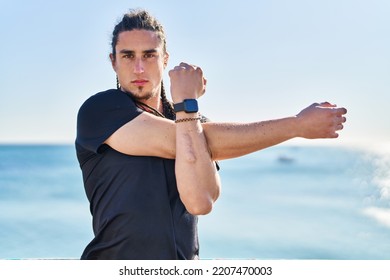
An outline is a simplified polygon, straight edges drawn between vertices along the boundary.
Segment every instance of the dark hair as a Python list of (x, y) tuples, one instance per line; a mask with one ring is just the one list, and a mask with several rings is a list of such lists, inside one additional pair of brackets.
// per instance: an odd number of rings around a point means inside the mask
[(138, 10), (132, 10), (124, 15), (122, 19), (115, 27), (112, 36), (112, 44), (111, 42), (112, 49), (112, 53), (115, 57), (116, 52), (115, 48), (118, 41), (118, 37), (120, 33), (125, 31), (140, 30), (147, 30), (156, 32), (159, 38), (163, 44), (163, 51), (166, 52), (166, 39), (164, 29), (162, 25), (158, 22), (156, 18), (151, 15), (146, 11), (137, 9)]
[[(159, 23), (157, 19), (144, 10), (136, 9), (137, 10), (132, 10), (124, 15), (121, 21), (116, 25), (112, 34), (112, 40), (111, 45), (112, 49), (113, 59), (115, 59), (116, 53), (116, 47), (118, 40), (119, 34), (124, 31), (141, 30), (146, 30), (156, 32), (156, 33), (163, 44), (163, 51), (166, 52), (167, 51), (166, 44), (166, 39), (165, 32), (163, 26)], [(163, 104), (164, 116), (170, 119), (175, 119), (175, 114), (171, 102), (167, 99), (163, 82), (161, 82), (161, 97)], [(119, 89), (119, 83), (117, 80), (117, 86)]]

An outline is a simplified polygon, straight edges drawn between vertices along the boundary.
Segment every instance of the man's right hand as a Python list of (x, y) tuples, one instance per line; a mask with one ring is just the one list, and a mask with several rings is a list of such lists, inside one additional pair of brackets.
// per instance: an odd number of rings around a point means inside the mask
[(171, 92), (172, 98), (174, 103), (178, 103), (183, 101), (185, 99), (197, 99), (205, 93), (206, 80), (203, 76), (203, 72), (201, 68), (196, 66), (185, 63), (181, 63), (173, 69), (169, 71), (169, 75), (171, 80)]

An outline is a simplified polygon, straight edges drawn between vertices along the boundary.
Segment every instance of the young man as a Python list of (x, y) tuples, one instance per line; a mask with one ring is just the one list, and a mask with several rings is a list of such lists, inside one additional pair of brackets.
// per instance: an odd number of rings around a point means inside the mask
[(78, 115), (76, 149), (82, 171), (86, 193), (90, 203), (95, 237), (83, 252), (82, 259), (196, 259), (199, 255), (197, 231), (197, 215), (208, 214), (220, 193), (220, 182), (215, 161), (241, 156), (282, 142), (295, 137), (313, 138), (336, 138), (344, 123), (346, 110), (327, 103), (313, 104), (295, 116), (276, 120), (243, 124), (206, 122), (199, 114), (196, 100), (205, 93), (206, 81), (199, 67), (183, 63), (169, 71), (173, 105), (167, 100), (162, 79), (169, 57), (163, 27), (145, 11), (132, 11), (124, 16), (121, 22), (117, 24), (113, 32), (111, 60), (113, 68), (117, 75), (117, 88), (99, 93), (89, 98), (81, 107)]

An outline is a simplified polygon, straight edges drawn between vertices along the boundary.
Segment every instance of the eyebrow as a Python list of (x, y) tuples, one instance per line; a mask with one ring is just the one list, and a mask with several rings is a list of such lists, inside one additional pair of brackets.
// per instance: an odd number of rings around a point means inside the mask
[[(135, 54), (135, 51), (131, 50), (123, 49), (119, 51), (119, 53), (124, 54)], [(156, 53), (157, 51), (157, 49), (150, 49), (142, 51), (143, 55), (144, 54)]]

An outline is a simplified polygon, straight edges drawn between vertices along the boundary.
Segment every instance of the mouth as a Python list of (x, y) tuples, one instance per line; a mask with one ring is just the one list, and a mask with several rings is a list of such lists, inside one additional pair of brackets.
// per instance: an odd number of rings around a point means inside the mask
[(139, 87), (142, 86), (144, 86), (148, 81), (149, 80), (140, 79), (136, 79), (138, 80), (133, 80), (131, 83)]

